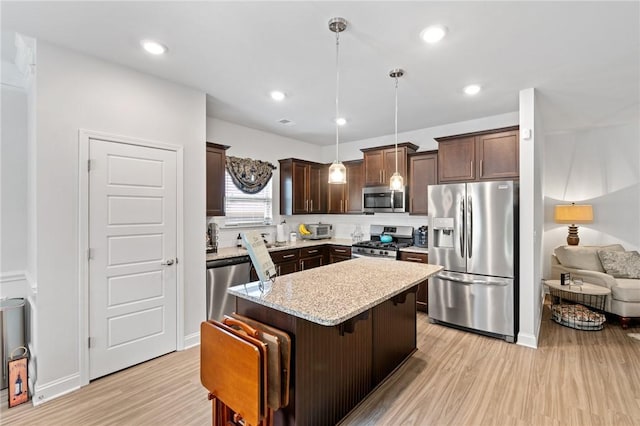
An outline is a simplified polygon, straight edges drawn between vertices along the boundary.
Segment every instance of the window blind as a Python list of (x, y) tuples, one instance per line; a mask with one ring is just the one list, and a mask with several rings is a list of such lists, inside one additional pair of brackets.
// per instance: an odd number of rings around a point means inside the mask
[(272, 223), (272, 185), (273, 179), (270, 180), (262, 191), (254, 194), (247, 194), (238, 189), (233, 182), (229, 173), (225, 170), (225, 225), (259, 225)]

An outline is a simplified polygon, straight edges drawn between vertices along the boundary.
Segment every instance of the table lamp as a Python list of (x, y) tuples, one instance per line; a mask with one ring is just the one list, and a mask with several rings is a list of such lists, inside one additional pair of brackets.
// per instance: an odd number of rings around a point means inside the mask
[(574, 202), (569, 205), (556, 205), (555, 207), (554, 218), (556, 223), (569, 224), (568, 228), (569, 230), (567, 240), (568, 245), (579, 245), (578, 228), (576, 224), (590, 223), (593, 222), (593, 209), (591, 205), (576, 205)]

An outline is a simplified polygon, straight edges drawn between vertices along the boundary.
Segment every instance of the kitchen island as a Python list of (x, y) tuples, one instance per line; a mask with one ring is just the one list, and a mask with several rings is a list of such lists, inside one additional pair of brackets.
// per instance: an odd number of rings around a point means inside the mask
[(441, 266), (365, 258), (358, 258), (279, 277), (261, 293), (257, 282), (233, 287), (228, 291), (237, 297), (237, 313), (286, 331), (291, 335), (293, 343), (289, 405), (275, 413), (275, 425), (335, 425), (416, 350), (416, 308), (415, 293), (418, 285), (440, 270)]

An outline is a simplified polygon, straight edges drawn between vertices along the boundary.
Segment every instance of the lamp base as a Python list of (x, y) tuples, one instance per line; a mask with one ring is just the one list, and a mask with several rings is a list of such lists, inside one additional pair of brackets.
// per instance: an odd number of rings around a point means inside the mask
[(567, 244), (570, 245), (578, 245), (580, 240), (578, 236), (578, 227), (575, 225), (569, 225), (568, 230), (569, 228), (569, 231), (567, 239)]

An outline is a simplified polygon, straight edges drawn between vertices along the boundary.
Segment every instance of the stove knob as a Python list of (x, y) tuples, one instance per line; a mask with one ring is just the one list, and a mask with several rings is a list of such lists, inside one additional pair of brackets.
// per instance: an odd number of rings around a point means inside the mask
[(384, 255), (388, 255), (388, 252), (386, 251), (385, 250)]
[(374, 254), (372, 253), (376, 252), (372, 249), (370, 251), (370, 253)]

